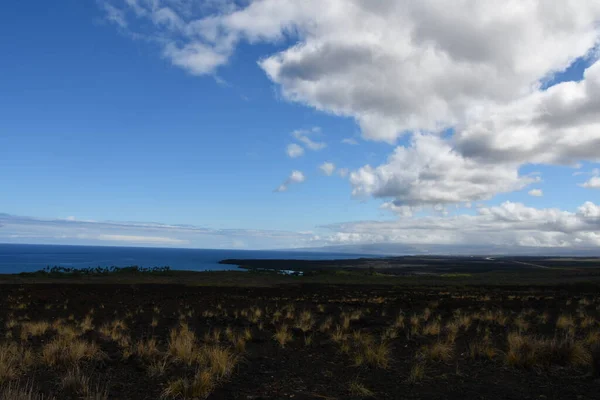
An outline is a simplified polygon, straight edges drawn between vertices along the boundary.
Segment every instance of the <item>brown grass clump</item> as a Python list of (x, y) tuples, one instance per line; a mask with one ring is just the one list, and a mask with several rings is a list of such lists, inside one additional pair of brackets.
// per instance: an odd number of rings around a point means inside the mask
[(315, 323), (314, 317), (310, 311), (303, 311), (299, 316), (296, 322), (295, 327), (301, 330), (306, 333), (307, 332), (311, 330)]
[(218, 346), (206, 346), (201, 348), (198, 358), (200, 362), (206, 365), (212, 376), (218, 379), (221, 379), (231, 374), (238, 361), (238, 357), (233, 352), (227, 348)]
[(506, 357), (507, 363), (512, 366), (525, 367), (531, 367), (535, 366), (548, 367), (552, 364), (578, 366), (591, 364), (593, 360), (589, 350), (582, 341), (577, 341), (571, 338), (566, 338), (561, 340), (555, 339), (539, 339), (513, 332), (508, 335), (508, 351)]
[(458, 322), (459, 327), (463, 328), (466, 330), (468, 330), (472, 322), (472, 320), (471, 316), (462, 314), (464, 315), (458, 315), (456, 319), (457, 324)]
[(454, 344), (440, 341), (437, 341), (429, 346), (425, 346), (421, 349), (421, 353), (422, 357), (426, 359), (438, 361), (442, 361), (446, 362), (452, 359), (454, 352)]
[(148, 375), (153, 377), (157, 376), (161, 376), (164, 375), (168, 365), (168, 358), (164, 357), (166, 358), (156, 359), (152, 360), (148, 365), (148, 367), (147, 371)]
[(333, 318), (332, 317), (328, 317), (320, 324), (319, 328), (319, 332), (324, 333), (330, 330), (332, 326), (333, 322)]
[(520, 333), (527, 332), (525, 331), (529, 330), (530, 325), (529, 322), (526, 321), (524, 317), (520, 316), (515, 319), (514, 324), (517, 328)]
[(437, 321), (433, 321), (428, 323), (423, 327), (422, 333), (425, 335), (439, 335), (441, 330), (441, 326), (439, 322)]
[(335, 330), (331, 333), (331, 338), (334, 342), (338, 343), (346, 339), (346, 335), (344, 331), (341, 326), (337, 325)]
[(76, 394), (80, 396), (87, 396), (90, 391), (90, 382), (89, 377), (85, 376), (78, 367), (69, 369), (61, 378), (60, 381), (60, 385), (63, 390), (67, 392), (72, 394)]
[(72, 340), (62, 337), (57, 337), (42, 348), (41, 359), (44, 364), (51, 366), (61, 364), (76, 364), (84, 359), (91, 360), (101, 359), (104, 356), (97, 344), (78, 339)]
[(492, 346), (490, 342), (486, 340), (479, 340), (481, 341), (476, 341), (469, 344), (469, 354), (472, 359), (492, 359), (498, 355), (498, 350)]
[(575, 326), (575, 322), (572, 316), (570, 315), (560, 315), (557, 319), (556, 326), (558, 329), (567, 330)]
[(399, 314), (394, 321), (393, 326), (397, 328), (402, 329), (405, 327), (405, 318), (404, 314)]
[(425, 363), (423, 362), (416, 362), (411, 368), (411, 370), (409, 376), (407, 380), (410, 383), (416, 383), (424, 379), (425, 375)]
[(168, 348), (169, 354), (177, 361), (190, 365), (197, 359), (196, 350), (196, 335), (188, 328), (187, 324), (182, 324), (177, 328), (171, 329), (169, 337)]
[(9, 344), (0, 344), (0, 384), (18, 378), (23, 373), (32, 365), (33, 365), (35, 360), (33, 354), (30, 350), (18, 345), (14, 342)]
[(184, 379), (179, 379), (168, 382), (162, 394), (163, 398), (204, 399), (210, 395), (214, 388), (215, 384), (214, 380), (210, 372), (202, 370), (198, 370), (192, 380)]
[(138, 342), (135, 348), (135, 353), (141, 358), (146, 360), (150, 360), (155, 358), (161, 354), (157, 346), (157, 342), (155, 338), (150, 338), (150, 339), (143, 341)]
[(22, 322), (21, 327), (20, 337), (22, 341), (26, 340), (30, 337), (40, 336), (44, 334), (50, 328), (50, 324), (45, 321), (38, 321), (36, 322)]
[(374, 393), (361, 383), (357, 380), (353, 380), (353, 381), (349, 383), (348, 389), (350, 393), (352, 396), (361, 397), (373, 397)]
[(11, 382), (5, 387), (0, 391), (0, 400), (54, 400), (54, 397), (47, 397), (34, 391), (32, 386), (26, 387), (28, 386), (23, 387), (18, 383)]
[(387, 369), (389, 365), (390, 359), (390, 345), (386, 342), (383, 341), (379, 343), (368, 343), (370, 342), (363, 343), (362, 354), (364, 355), (364, 359), (366, 363), (380, 368)]
[(581, 321), (580, 323), (580, 327), (583, 329), (586, 329), (595, 326), (597, 323), (596, 319), (592, 317), (588, 316), (584, 316)]
[(273, 336), (274, 339), (280, 344), (281, 348), (284, 348), (286, 344), (292, 340), (292, 334), (289, 330), (288, 326), (285, 323), (278, 328)]
[(79, 325), (79, 328), (84, 332), (90, 331), (94, 329), (92, 314), (88, 314)]

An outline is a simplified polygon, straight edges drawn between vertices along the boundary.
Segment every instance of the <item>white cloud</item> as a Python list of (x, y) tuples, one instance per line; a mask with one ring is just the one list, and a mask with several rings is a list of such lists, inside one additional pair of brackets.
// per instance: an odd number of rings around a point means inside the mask
[(296, 158), (302, 156), (304, 153), (304, 149), (300, 146), (298, 144), (292, 143), (287, 146), (286, 151), (287, 155), (291, 158)]
[(393, 198), (397, 206), (405, 205), (410, 206), (446, 204), (486, 200), (498, 193), (509, 192), (520, 189), (539, 179), (531, 176), (521, 176), (518, 171), (518, 166), (513, 164), (484, 165), (472, 159), (466, 158), (452, 148), (446, 140), (432, 135), (415, 135), (411, 147), (398, 147), (385, 164), (375, 168), (368, 165), (349, 174), (354, 196), (369, 195), (380, 198)]
[[(278, 85), (284, 98), (333, 114), (354, 118), (362, 129), (362, 135), (369, 139), (394, 143), (399, 136), (415, 131), (437, 132), (449, 127), (456, 128), (455, 136), (436, 145), (445, 151), (439, 158), (428, 154), (435, 163), (449, 168), (448, 172), (422, 164), (417, 168), (404, 165), (400, 159), (423, 154), (423, 148), (397, 149), (390, 159), (394, 161), (376, 169), (366, 166), (353, 174), (354, 191), (386, 197), (408, 204), (430, 204), (480, 200), (524, 187), (531, 180), (518, 174), (519, 167), (528, 163), (573, 164), (581, 160), (600, 160), (600, 117), (596, 111), (600, 106), (600, 64), (589, 67), (583, 81), (562, 83), (547, 90), (540, 90), (541, 84), (582, 56), (597, 56), (592, 50), (599, 42), (597, 24), (600, 17), (600, 3), (594, 0), (546, 2), (542, 0), (491, 2), (466, 0), (458, 4), (450, 0), (386, 0), (371, 2), (360, 0), (303, 1), (283, 0), (250, 0), (241, 4), (229, 2), (194, 13), (195, 8), (164, 0), (127, 0), (123, 2), (107, 0), (107, 4), (151, 23), (149, 35), (159, 37), (165, 56), (175, 64), (194, 74), (211, 74), (221, 65), (226, 64), (240, 41), (281, 43), (290, 38), (295, 44), (258, 61), (267, 76)], [(311, 131), (297, 131), (293, 134), (307, 149), (324, 149), (325, 143), (313, 140)], [(394, 165), (408, 167), (408, 173), (395, 169)], [(412, 143), (422, 143), (423, 132)]]
[(336, 165), (330, 162), (325, 162), (319, 166), (319, 168), (325, 175), (330, 176), (334, 173), (336, 167), (334, 166)]
[(313, 141), (308, 135), (319, 134), (320, 132), (320, 128), (314, 128), (310, 130), (297, 130), (292, 133), (292, 136), (305, 145), (309, 149), (315, 151), (322, 150), (327, 146), (326, 143), (322, 142)]
[[(366, 221), (331, 225), (327, 227), (332, 233), (319, 239), (331, 244), (373, 243), (434, 244), (457, 245), (494, 245), (550, 247), (591, 247), (600, 245), (600, 207), (588, 201), (575, 212), (569, 212), (551, 208), (547, 209), (531, 208), (519, 203), (505, 202), (499, 206), (477, 208), (477, 215), (438, 216), (411, 217), (411, 209), (405, 208), (405, 216), (395, 221)], [(387, 209), (397, 207), (389, 203), (381, 207)]]
[(345, 138), (340, 141), (344, 144), (354, 145), (358, 145), (358, 141), (356, 139), (352, 138)]
[[(170, 62), (195, 75), (212, 74), (229, 60), (239, 42), (283, 44), (284, 48), (257, 61), (269, 79), (277, 85), (283, 98), (334, 115), (351, 118), (358, 122), (363, 138), (395, 144), (402, 135), (411, 135), (406, 146), (397, 146), (386, 162), (378, 166), (365, 165), (350, 174), (353, 195), (387, 199), (385, 208), (407, 216), (419, 207), (445, 210), (448, 204), (474, 203), (527, 187), (541, 178), (519, 173), (523, 166), (535, 164), (576, 165), (583, 161), (600, 161), (600, 62), (592, 62), (598, 57), (600, 4), (597, 0), (520, 1), (385, 0), (375, 1), (353, 0), (259, 0), (212, 2), (200, 11), (192, 2), (169, 0), (106, 0), (107, 17), (123, 28), (152, 27), (141, 33), (155, 39)], [(522, 243), (556, 243), (593, 242), (599, 234), (581, 231), (576, 239), (563, 232), (550, 231), (539, 221), (540, 234), (517, 232)], [(580, 57), (588, 57), (591, 65), (580, 82), (563, 82), (546, 89), (541, 86)], [(293, 132), (295, 139), (309, 150), (320, 150), (327, 145), (316, 139), (318, 129)], [(472, 218), (460, 217), (461, 224), (503, 223), (482, 214)], [(598, 176), (592, 176), (582, 187), (598, 187)], [(276, 190), (285, 191), (293, 181), (291, 176)], [(497, 238), (506, 240), (513, 231), (494, 233)], [(358, 232), (338, 232), (342, 237), (357, 238)], [(523, 207), (506, 205), (514, 212)], [(337, 170), (341, 177), (348, 173), (345, 169)], [(434, 221), (444, 227), (443, 217)], [(341, 142), (354, 145), (350, 137)], [(449, 128), (450, 134), (439, 134)]]
[(594, 176), (584, 183), (579, 186), (581, 186), (585, 188), (598, 189), (600, 189), (600, 177), (598, 176)]
[(295, 184), (304, 182), (306, 179), (304, 175), (301, 171), (295, 170), (294, 170), (286, 180), (279, 187), (275, 189), (275, 192), (283, 192), (288, 190), (290, 184)]
[(0, 243), (32, 243), (93, 245), (102, 244), (129, 246), (134, 245), (180, 247), (216, 248), (231, 247), (237, 242), (245, 242), (248, 248), (263, 249), (300, 247), (308, 242), (313, 235), (309, 233), (267, 230), (227, 229), (214, 229), (190, 225), (176, 225), (159, 223), (95, 221), (85, 220), (47, 219), (0, 214)]
[(563, 82), (543, 91), (537, 91), (501, 106), (484, 107), (475, 115), (467, 121), (464, 129), (459, 129), (454, 139), (458, 149), (464, 155), (488, 163), (504, 163), (508, 162), (554, 164), (576, 164), (579, 160), (600, 161), (600, 115), (597, 111), (600, 107), (600, 62), (596, 62), (585, 71), (583, 80), (579, 82)]
[(543, 191), (540, 189), (533, 189), (528, 192), (528, 194), (531, 196), (538, 197), (542, 197), (543, 195)]

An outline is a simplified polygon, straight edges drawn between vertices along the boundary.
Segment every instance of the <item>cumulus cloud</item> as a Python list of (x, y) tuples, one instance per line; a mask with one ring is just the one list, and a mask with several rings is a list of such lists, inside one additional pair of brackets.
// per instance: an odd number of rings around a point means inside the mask
[(540, 189), (533, 189), (528, 192), (528, 193), (530, 196), (537, 197), (542, 197), (543, 195), (543, 191)]
[[(600, 245), (600, 206), (588, 201), (574, 213), (552, 208), (540, 209), (528, 207), (520, 203), (506, 202), (498, 206), (477, 208), (477, 215), (435, 216), (411, 217), (411, 209), (406, 209), (407, 213), (404, 218), (393, 221), (367, 221), (330, 225), (326, 227), (333, 232), (329, 235), (324, 236), (319, 239), (332, 244), (373, 243), (435, 244), (454, 245), (462, 244), (477, 245), (533, 246), (538, 247), (591, 247)], [(392, 208), (397, 207), (389, 203), (382, 208)]]
[(503, 164), (484, 166), (477, 161), (463, 156), (452, 148), (448, 142), (438, 136), (421, 134), (414, 136), (411, 147), (397, 147), (386, 163), (374, 168), (368, 165), (349, 174), (354, 196), (368, 195), (380, 198), (395, 198), (394, 202), (396, 206), (414, 206), (425, 205), (432, 206), (443, 204), (485, 200), (491, 198), (494, 194), (518, 190), (540, 179), (533, 176), (520, 176), (517, 164)]
[(353, 145), (358, 145), (358, 141), (356, 139), (352, 138), (345, 138), (340, 141), (344, 144)]
[(325, 162), (319, 166), (319, 168), (325, 175), (330, 176), (334, 173), (335, 169), (336, 168), (334, 163), (329, 162)]
[(538, 91), (501, 106), (484, 107), (474, 116), (467, 121), (464, 129), (459, 130), (454, 137), (458, 150), (467, 157), (474, 158), (487, 163), (504, 163), (508, 162), (576, 165), (579, 160), (600, 161), (600, 116), (597, 111), (600, 107), (600, 62), (596, 62), (585, 71), (583, 80), (579, 82), (562, 82), (543, 91)]
[(584, 183), (579, 186), (581, 186), (585, 188), (600, 189), (600, 177), (598, 176), (594, 176)]
[(299, 144), (292, 143), (287, 146), (286, 151), (287, 155), (291, 158), (296, 158), (302, 156), (304, 153), (304, 148), (298, 145)]
[[(600, 2), (595, 0), (519, 1), (386, 0), (376, 1), (352, 0), (261, 0), (206, 2), (163, 0), (104, 0), (107, 18), (123, 28), (136, 29), (157, 41), (169, 62), (195, 75), (213, 74), (230, 59), (239, 43), (277, 43), (281, 49), (258, 60), (258, 64), (279, 90), (283, 98), (327, 113), (356, 120), (364, 138), (396, 145), (401, 136), (410, 136), (380, 165), (365, 165), (349, 174), (353, 195), (386, 199), (384, 209), (406, 216), (421, 208), (445, 210), (447, 205), (484, 201), (498, 194), (521, 190), (540, 180), (537, 176), (521, 174), (522, 166), (544, 164), (576, 166), (580, 161), (600, 161), (600, 85), (599, 38)], [(591, 231), (578, 231), (576, 239), (564, 232), (548, 230), (539, 220), (525, 237), (524, 229), (507, 230), (524, 243), (593, 243), (598, 234)], [(553, 78), (577, 59), (586, 58), (588, 66), (581, 81), (553, 83)], [(318, 129), (294, 131), (297, 147), (318, 151), (327, 145), (317, 139)], [(502, 220), (494, 214), (447, 218), (450, 224), (502, 224)], [(592, 188), (600, 183), (595, 175), (581, 186)], [(362, 237), (356, 232), (336, 232), (343, 238)], [(293, 180), (291, 175), (277, 190), (285, 191)], [(503, 206), (515, 214), (525, 206)], [(438, 215), (435, 223), (444, 226), (446, 220)], [(583, 220), (580, 212), (566, 219)], [(499, 239), (508, 240), (501, 231), (493, 234)], [(557, 216), (556, 212), (543, 211), (545, 217)], [(337, 170), (341, 177), (348, 173), (345, 169)], [(354, 144), (353, 139), (343, 139), (343, 143)]]
[(289, 186), (289, 185), (304, 182), (306, 178), (302, 172), (297, 170), (294, 170), (290, 175), (279, 187), (275, 189), (275, 192), (283, 192), (288, 190)]

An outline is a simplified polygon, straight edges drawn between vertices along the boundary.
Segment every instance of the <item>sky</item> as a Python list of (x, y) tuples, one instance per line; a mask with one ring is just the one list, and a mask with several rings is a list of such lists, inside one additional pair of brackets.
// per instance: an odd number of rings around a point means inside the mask
[(177, 247), (270, 249), (377, 243), (593, 248), (600, 246), (600, 5), (593, 0), (547, 2), (540, 0), (494, 2), (435, 0), (328, 0), (66, 0), (59, 2), (24, 0), (3, 5), (0, 23), (0, 242)]

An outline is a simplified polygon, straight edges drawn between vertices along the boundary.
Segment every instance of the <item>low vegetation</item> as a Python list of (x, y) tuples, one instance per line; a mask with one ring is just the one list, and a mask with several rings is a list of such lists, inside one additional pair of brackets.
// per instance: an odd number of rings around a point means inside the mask
[[(412, 393), (417, 398), (445, 398), (448, 390), (460, 397), (461, 387), (486, 385), (495, 398), (538, 397), (571, 398), (573, 393), (591, 393), (600, 373), (600, 297), (595, 293), (580, 294), (548, 289), (515, 291), (466, 288), (414, 288), (410, 290), (368, 287), (358, 288), (336, 286), (292, 289), (259, 289), (221, 288), (65, 285), (57, 287), (8, 286), (0, 294), (0, 399), (134, 399), (279, 398), (397, 398), (403, 393)], [(532, 383), (526, 388), (520, 384), (525, 380)]]

